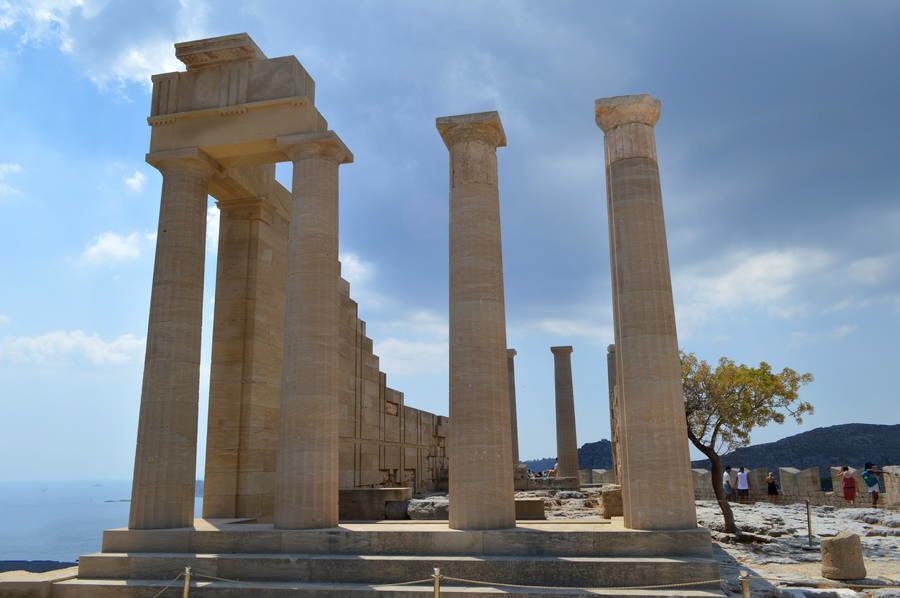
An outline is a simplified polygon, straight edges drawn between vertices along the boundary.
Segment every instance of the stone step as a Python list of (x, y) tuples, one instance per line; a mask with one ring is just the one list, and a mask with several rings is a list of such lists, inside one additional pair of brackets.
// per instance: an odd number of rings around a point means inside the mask
[(348, 554), (359, 555), (505, 555), (538, 556), (617, 556), (625, 557), (678, 556), (712, 557), (709, 531), (701, 527), (688, 530), (654, 531), (629, 530), (605, 523), (522, 522), (517, 528), (505, 530), (451, 530), (445, 522), (423, 522), (344, 524), (337, 528), (317, 530), (276, 530), (271, 525), (198, 520), (195, 528), (152, 530), (112, 529), (104, 533), (102, 552), (257, 553)]
[(552, 586), (603, 587), (636, 586), (714, 580), (719, 578), (718, 563), (712, 559), (690, 558), (528, 557), (516, 556), (413, 556), (270, 554), (99, 553), (82, 557), (79, 564), (79, 579), (172, 579), (188, 565), (196, 575), (244, 581), (287, 581), (329, 583), (395, 583), (430, 577), (435, 567), (439, 567), (444, 575), (486, 582)]
[[(367, 584), (328, 584), (285, 582), (199, 582), (191, 584), (189, 593), (191, 598), (395, 598), (429, 598), (433, 596), (433, 587), (429, 584), (410, 586)], [(717, 590), (675, 589), (633, 590), (603, 589), (533, 589), (501, 587), (463, 586), (444, 583), (441, 587), (442, 598), (471, 598), (501, 595), (507, 598), (529, 598), (537, 596), (544, 598), (565, 598), (581, 596), (598, 596), (604, 598), (724, 598), (724, 594)], [(153, 598), (165, 587), (167, 582), (152, 580), (103, 580), (77, 579), (54, 584), (53, 598)], [(183, 585), (176, 585), (162, 596), (179, 596)]]

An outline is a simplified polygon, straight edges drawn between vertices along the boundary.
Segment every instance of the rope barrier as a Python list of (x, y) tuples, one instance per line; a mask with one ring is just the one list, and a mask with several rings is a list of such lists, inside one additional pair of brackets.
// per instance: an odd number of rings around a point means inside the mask
[[(467, 584), (496, 587), (504, 587), (529, 589), (572, 590), (580, 590), (585, 588), (576, 586), (551, 586), (475, 580), (444, 575), (437, 570), (435, 575), (427, 578), (401, 582), (387, 582), (382, 585), (395, 586), (404, 586), (428, 583), (434, 583), (437, 577), (440, 581), (454, 581)], [(634, 586), (628, 586), (602, 587), (606, 590), (644, 590), (669, 589), (718, 584), (729, 581), (723, 578), (716, 578), (707, 580), (677, 583)], [(842, 585), (826, 586), (832, 588), (896, 589), (900, 588), (900, 584), (888, 584), (884, 585), (848, 583)], [(782, 578), (758, 576), (742, 573), (738, 579), (740, 581), (760, 580), (764, 581), (787, 582), (792, 580)], [(192, 576), (198, 578), (229, 583), (243, 583), (239, 580), (224, 578), (192, 571)], [(181, 572), (170, 583), (152, 598), (157, 598), (184, 576)]]
[(184, 575), (184, 572), (180, 573), (172, 580), (161, 590), (152, 597), (157, 598), (169, 589)]

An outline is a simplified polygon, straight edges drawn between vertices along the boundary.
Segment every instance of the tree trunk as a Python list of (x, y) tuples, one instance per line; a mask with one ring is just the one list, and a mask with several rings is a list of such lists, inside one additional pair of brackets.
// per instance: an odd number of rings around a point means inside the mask
[(723, 516), (726, 532), (732, 534), (736, 535), (740, 533), (735, 523), (733, 512), (727, 499), (724, 494), (723, 483), (724, 470), (720, 457), (712, 448), (705, 445), (688, 430), (688, 434), (689, 438), (694, 445), (699, 450), (709, 459), (712, 467), (711, 472), (711, 480), (716, 498)]

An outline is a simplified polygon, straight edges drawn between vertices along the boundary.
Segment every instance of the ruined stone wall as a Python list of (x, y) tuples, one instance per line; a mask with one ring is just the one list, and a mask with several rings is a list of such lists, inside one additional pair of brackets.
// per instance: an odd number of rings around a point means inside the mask
[(404, 394), (386, 386), (386, 374), (380, 372), (378, 356), (373, 353), (373, 342), (366, 334), (366, 323), (359, 319), (357, 304), (349, 296), (349, 284), (342, 280), (341, 301), (340, 370), (341, 374), (340, 401), (340, 484), (342, 488), (385, 486), (404, 486), (412, 488), (414, 492), (429, 492), (446, 486), (448, 462), (446, 454), (447, 418), (404, 405)]

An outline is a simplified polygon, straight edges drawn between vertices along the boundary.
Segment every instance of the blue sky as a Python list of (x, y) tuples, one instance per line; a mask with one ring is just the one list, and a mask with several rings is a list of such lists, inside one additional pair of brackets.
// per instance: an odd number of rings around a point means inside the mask
[[(447, 412), (447, 152), (434, 127), (435, 116), (499, 109), (510, 143), (499, 155), (509, 345), (516, 348), (521, 456), (531, 458), (555, 454), (552, 345), (572, 344), (579, 443), (609, 437), (605, 355), (612, 336), (601, 131), (593, 123), (594, 98), (647, 91), (664, 104), (657, 132), (680, 343), (709, 361), (722, 356), (812, 372), (817, 380), (802, 393), (817, 409), (802, 425), (771, 426), (754, 434), (754, 442), (770, 441), (812, 427), (849, 422), (898, 423), (900, 408), (894, 375), (900, 356), (900, 116), (899, 111), (900, 5), (890, 2), (719, 3), (472, 2), (136, 2), (45, 0), (0, 4), (0, 209), (4, 222), (0, 249), (0, 479), (123, 479), (131, 476), (160, 184), (160, 174), (142, 161), (148, 145), (149, 75), (179, 69), (172, 43), (246, 30), (270, 57), (294, 53), (317, 82), (317, 105), (357, 158), (341, 174), (341, 248), (345, 270), (391, 386), (405, 392), (408, 404), (442, 413)], [(200, 447), (204, 445), (215, 254), (208, 252)], [(289, 186), (290, 168), (282, 164), (277, 177)], [(216, 209), (210, 205), (210, 234), (215, 235)]]

